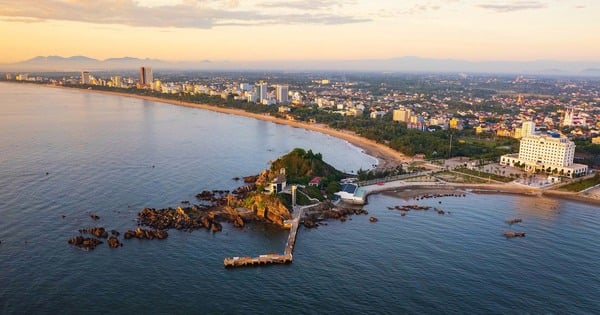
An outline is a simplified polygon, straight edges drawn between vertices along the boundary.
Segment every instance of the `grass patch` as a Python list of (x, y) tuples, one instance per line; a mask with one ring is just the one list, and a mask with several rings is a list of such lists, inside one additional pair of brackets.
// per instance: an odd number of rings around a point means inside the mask
[(571, 183), (562, 186), (557, 189), (562, 190), (574, 192), (578, 192), (597, 185), (600, 184), (600, 173), (598, 173), (593, 177), (585, 179), (581, 179)]
[(473, 176), (484, 178), (490, 178), (493, 180), (503, 182), (505, 183), (510, 182), (514, 180), (513, 178), (503, 176), (495, 174), (472, 170), (465, 168), (458, 168), (454, 171), (459, 172)]
[(438, 173), (437, 174), (436, 172), (435, 177), (447, 182), (455, 183), (459, 183), (476, 184), (488, 183), (488, 180), (480, 179), (482, 178), (475, 177), (465, 174), (446, 171)]

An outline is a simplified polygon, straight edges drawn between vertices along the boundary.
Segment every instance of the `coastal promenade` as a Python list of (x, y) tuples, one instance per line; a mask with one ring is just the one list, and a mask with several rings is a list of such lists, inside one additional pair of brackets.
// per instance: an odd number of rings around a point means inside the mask
[(284, 264), (291, 263), (293, 259), (293, 251), (299, 226), (300, 220), (304, 212), (307, 207), (301, 207), (295, 206), (292, 215), (292, 219), (285, 223), (287, 224), (291, 223), (290, 230), (283, 254), (264, 254), (257, 257), (250, 257), (246, 256), (242, 257), (228, 257), (224, 259), (224, 267), (235, 267), (252, 266), (274, 264)]

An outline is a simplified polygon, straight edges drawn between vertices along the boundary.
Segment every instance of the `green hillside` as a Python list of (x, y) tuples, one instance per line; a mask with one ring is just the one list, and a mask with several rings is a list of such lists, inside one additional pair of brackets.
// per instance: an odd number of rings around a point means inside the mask
[(306, 151), (297, 147), (289, 153), (279, 158), (271, 164), (270, 174), (278, 174), (281, 168), (285, 168), (287, 180), (290, 183), (302, 184), (306, 185), (313, 177), (318, 176), (323, 178), (323, 182), (338, 181), (343, 178), (343, 174), (332, 166), (323, 161), (320, 153), (315, 154), (310, 150)]

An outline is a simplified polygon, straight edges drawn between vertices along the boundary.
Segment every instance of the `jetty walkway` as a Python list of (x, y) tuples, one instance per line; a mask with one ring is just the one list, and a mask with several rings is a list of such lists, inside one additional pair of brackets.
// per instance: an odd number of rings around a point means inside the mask
[(305, 209), (313, 206), (300, 207), (295, 205), (292, 215), (292, 219), (285, 222), (290, 228), (290, 230), (283, 254), (266, 254), (255, 257), (228, 257), (224, 259), (224, 267), (237, 267), (250, 266), (274, 264), (284, 264), (291, 263), (293, 259), (292, 253), (294, 248), (295, 243), (300, 221)]

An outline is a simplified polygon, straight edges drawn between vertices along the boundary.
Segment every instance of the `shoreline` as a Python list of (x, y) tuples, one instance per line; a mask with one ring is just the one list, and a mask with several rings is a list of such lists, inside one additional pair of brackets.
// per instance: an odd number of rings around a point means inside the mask
[(375, 141), (362, 137), (350, 131), (334, 129), (324, 124), (314, 123), (310, 123), (288, 120), (268, 115), (253, 113), (240, 109), (221, 107), (205, 104), (201, 104), (165, 99), (157, 97), (101, 90), (72, 88), (52, 85), (40, 85), (45, 87), (91, 92), (99, 94), (127, 97), (178, 106), (205, 110), (250, 118), (317, 132), (346, 141), (361, 150), (366, 154), (376, 159), (377, 163), (374, 169), (383, 169), (397, 166), (404, 162), (410, 162), (412, 159), (403, 154)]
[[(324, 124), (293, 121), (262, 114), (251, 113), (241, 109), (227, 108), (204, 104), (199, 104), (148, 96), (117, 92), (74, 88), (44, 84), (39, 86), (68, 90), (72, 90), (139, 99), (170, 105), (207, 110), (215, 112), (245, 117), (317, 132), (343, 140), (355, 146), (366, 154), (376, 159), (378, 163), (375, 168), (379, 169), (393, 167), (413, 159), (384, 145), (357, 135), (350, 131), (333, 129)], [(469, 190), (475, 193), (504, 193), (531, 196), (540, 196), (581, 202), (594, 205), (600, 205), (600, 198), (595, 195), (586, 195), (581, 193), (565, 192), (553, 190), (541, 190), (515, 186), (507, 184), (471, 184), (447, 183), (442, 185), (430, 185), (426, 187), (422, 185), (408, 185), (395, 189), (429, 190), (434, 186), (439, 189)], [(370, 193), (372, 194), (393, 193), (393, 189)], [(4, 82), (6, 83), (21, 84), (12, 82)]]
[(371, 194), (375, 195), (379, 194), (400, 197), (398, 198), (408, 199), (423, 195), (428, 193), (433, 194), (437, 191), (441, 191), (445, 192), (452, 191), (459, 191), (477, 194), (501, 194), (516, 195), (532, 197), (539, 197), (557, 199), (587, 204), (600, 206), (600, 198), (583, 195), (579, 193), (550, 190), (538, 190), (525, 187), (520, 187), (511, 185), (491, 184), (455, 184), (449, 183), (445, 184), (425, 183), (416, 183), (414, 184), (408, 184), (402, 187), (397, 187), (379, 191), (373, 192)]

